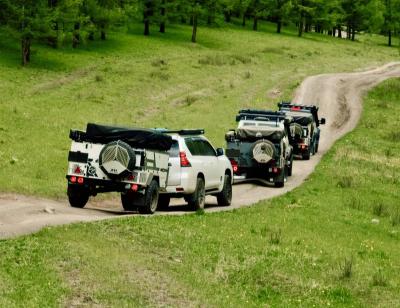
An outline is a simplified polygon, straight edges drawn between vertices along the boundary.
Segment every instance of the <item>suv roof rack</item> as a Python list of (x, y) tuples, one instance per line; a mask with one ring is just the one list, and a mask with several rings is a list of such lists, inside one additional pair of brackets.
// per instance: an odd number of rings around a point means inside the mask
[(250, 120), (269, 121), (276, 121), (283, 120), (286, 118), (286, 114), (284, 112), (278, 111), (257, 110), (251, 109), (244, 109), (239, 111), (239, 113), (236, 117), (236, 121), (238, 122), (241, 120)]
[(306, 111), (317, 112), (319, 109), (320, 108), (314, 105), (304, 105), (296, 104), (289, 102), (281, 102), (277, 104), (279, 108), (288, 108), (292, 111)]
[(175, 130), (171, 130), (163, 128), (161, 128), (156, 129), (156, 130), (162, 133), (169, 134), (190, 135), (203, 135), (205, 134), (205, 130), (203, 129), (189, 129)]
[(319, 126), (319, 122), (318, 113), (319, 107), (314, 105), (306, 105), (294, 104), (290, 102), (281, 102), (277, 104), (281, 111), (289, 111), (306, 112), (310, 112), (313, 116), (317, 126)]

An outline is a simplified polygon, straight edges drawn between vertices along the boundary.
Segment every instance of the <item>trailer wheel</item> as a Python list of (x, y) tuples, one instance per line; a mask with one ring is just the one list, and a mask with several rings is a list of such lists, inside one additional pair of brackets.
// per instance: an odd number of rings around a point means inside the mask
[(304, 153), (302, 155), (303, 160), (310, 160), (310, 150), (306, 150), (308, 151)]
[(73, 185), (68, 185), (67, 193), (69, 201), (71, 207), (80, 208), (84, 208), (87, 203), (89, 199), (89, 190), (84, 187), (77, 186)]
[(128, 192), (124, 193), (121, 193), (121, 202), (123, 207), (125, 211), (136, 211), (137, 209), (137, 205), (135, 204), (135, 200), (137, 196), (132, 192)]
[(158, 201), (158, 205), (157, 209), (160, 210), (164, 210), (164, 211), (168, 209), (170, 203), (170, 199), (171, 199), (169, 195), (165, 194), (160, 194), (159, 197)]
[(205, 203), (205, 184), (203, 179), (199, 177), (197, 180), (196, 189), (194, 193), (188, 198), (188, 204), (191, 209), (194, 210), (204, 209)]
[(138, 207), (138, 210), (140, 214), (153, 214), (156, 212), (158, 204), (159, 194), (159, 186), (156, 180), (152, 180), (150, 184), (147, 188), (143, 199), (143, 204)]
[(224, 183), (223, 190), (219, 193), (217, 195), (217, 201), (219, 206), (227, 206), (231, 205), (232, 197), (232, 185), (231, 176), (228, 174), (226, 174), (224, 179)]
[(284, 187), (286, 174), (286, 168), (282, 168), (281, 170), (281, 174), (279, 176), (279, 180), (277, 181), (275, 181), (274, 185), (276, 188), (280, 188)]
[(293, 155), (292, 153), (290, 160), (290, 164), (288, 168), (288, 174), (286, 175), (291, 176), (292, 176), (293, 170), (293, 163), (294, 157), (293, 159)]

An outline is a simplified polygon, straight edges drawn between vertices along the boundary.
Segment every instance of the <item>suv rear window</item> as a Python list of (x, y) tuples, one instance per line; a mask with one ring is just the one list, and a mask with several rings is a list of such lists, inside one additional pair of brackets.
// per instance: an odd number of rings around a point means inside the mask
[(185, 142), (190, 152), (193, 156), (215, 156), (216, 154), (214, 149), (213, 148), (207, 141), (200, 138), (185, 138)]
[(180, 153), (179, 144), (177, 140), (173, 140), (172, 146), (171, 147), (169, 151), (168, 152), (171, 158), (172, 157), (179, 157), (179, 151)]

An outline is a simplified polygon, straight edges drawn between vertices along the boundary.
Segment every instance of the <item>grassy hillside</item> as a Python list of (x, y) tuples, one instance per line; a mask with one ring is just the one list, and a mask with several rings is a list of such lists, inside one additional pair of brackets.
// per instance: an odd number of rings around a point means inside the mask
[(229, 212), (179, 217), (133, 217), (110, 221), (46, 229), (35, 235), (0, 242), (0, 306), (68, 306), (73, 305), (128, 306), (191, 306), (250, 307), (254, 306), (289, 307), (342, 307), (400, 307), (400, 208), (398, 203), (400, 163), (398, 156), (399, 150), (400, 78), (386, 82), (371, 92), (365, 102), (365, 110), (359, 127), (336, 144), (303, 186), (282, 197), (260, 203), (253, 207)]
[(34, 47), (32, 64), (27, 68), (19, 67), (19, 43), (8, 39), (0, 32), (0, 168), (2, 172), (0, 179), (0, 190), (56, 197), (65, 197), (65, 183), (66, 159), (70, 142), (68, 135), (70, 127), (84, 129), (88, 121), (115, 124), (175, 128), (204, 127), (216, 145), (222, 145), (225, 131), (233, 126), (234, 115), (240, 107), (272, 107), (281, 98), (288, 98), (304, 77), (312, 74), (352, 70), (387, 62), (398, 56), (398, 49), (383, 46), (384, 38), (366, 36), (356, 43), (317, 34), (306, 34), (304, 38), (298, 39), (295, 32), (287, 29), (280, 35), (274, 33), (274, 26), (262, 25), (260, 33), (238, 28), (200, 29), (198, 45), (190, 43), (190, 28), (183, 26), (170, 27), (166, 35), (156, 34), (148, 38), (141, 35), (141, 26), (129, 33), (111, 33), (109, 41), (92, 43), (77, 50), (68, 49), (56, 50), (41, 46)]

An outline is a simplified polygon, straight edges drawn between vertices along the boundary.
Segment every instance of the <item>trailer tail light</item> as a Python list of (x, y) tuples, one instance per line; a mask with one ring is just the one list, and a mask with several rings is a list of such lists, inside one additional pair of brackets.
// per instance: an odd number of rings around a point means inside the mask
[(71, 176), (70, 179), (71, 184), (72, 183), (76, 183), (77, 181), (77, 177), (75, 176)]
[(279, 173), (280, 169), (281, 168), (274, 167), (273, 169), (272, 167), (272, 172), (276, 174)]
[(138, 186), (137, 184), (133, 184), (131, 185), (131, 189), (133, 192), (137, 192), (139, 187)]
[(180, 163), (181, 167), (191, 167), (191, 165), (187, 157), (185, 152), (183, 151), (179, 153), (180, 159)]
[(307, 145), (305, 144), (300, 144), (300, 149), (304, 150), (307, 149)]
[(231, 165), (232, 165), (232, 169), (235, 174), (237, 173), (239, 169), (238, 162), (236, 160), (232, 159), (230, 159)]
[(77, 180), (78, 184), (83, 184), (84, 182), (84, 178), (82, 177), (78, 177)]
[(300, 111), (301, 109), (301, 107), (299, 106), (295, 106), (291, 107), (291, 110), (294, 111)]

